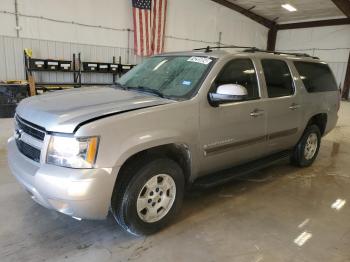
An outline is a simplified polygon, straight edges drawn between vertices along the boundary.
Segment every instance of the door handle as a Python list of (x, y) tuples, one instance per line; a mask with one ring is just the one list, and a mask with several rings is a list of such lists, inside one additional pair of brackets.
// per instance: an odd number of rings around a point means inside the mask
[(294, 111), (295, 110), (299, 109), (301, 106), (299, 104), (293, 103), (289, 108), (289, 109)]
[(250, 113), (250, 116), (254, 117), (258, 117), (264, 115), (264, 110), (255, 109), (255, 110)]

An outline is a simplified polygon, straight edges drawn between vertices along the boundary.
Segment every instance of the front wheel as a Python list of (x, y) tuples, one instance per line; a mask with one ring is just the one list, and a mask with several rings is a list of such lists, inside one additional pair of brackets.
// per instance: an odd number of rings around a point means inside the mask
[(112, 211), (118, 223), (129, 232), (136, 235), (146, 235), (154, 233), (164, 227), (176, 215), (180, 208), (182, 203), (184, 192), (184, 176), (182, 170), (178, 164), (170, 159), (162, 158), (156, 159), (143, 159), (133, 163), (123, 171), (121, 183), (116, 186), (112, 199)]
[(299, 141), (297, 145), (295, 146), (293, 154), (291, 160), (292, 164), (302, 167), (306, 167), (311, 165), (313, 163), (317, 156), (319, 151), (321, 140), (321, 134), (319, 128), (315, 125), (311, 125), (306, 128), (306, 129), (302, 137)]

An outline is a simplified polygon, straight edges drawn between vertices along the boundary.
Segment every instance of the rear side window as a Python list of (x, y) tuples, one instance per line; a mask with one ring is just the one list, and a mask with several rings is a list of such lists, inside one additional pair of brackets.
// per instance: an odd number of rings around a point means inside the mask
[(253, 63), (250, 59), (234, 59), (226, 64), (215, 81), (215, 88), (221, 85), (228, 84), (238, 84), (243, 86), (247, 89), (248, 95), (247, 100), (253, 100), (259, 98), (259, 90), (257, 78), (255, 69)]
[(261, 61), (264, 72), (267, 87), (268, 97), (273, 98), (278, 97), (289, 96), (294, 94), (294, 89), (293, 82), (290, 71), (287, 64), (284, 61), (271, 59), (264, 59)]
[(311, 93), (316, 92), (335, 91), (339, 90), (338, 89), (336, 82), (331, 70), (328, 65), (319, 63), (303, 62), (294, 62), (294, 63), (302, 81), (303, 81), (305, 87), (307, 91)]

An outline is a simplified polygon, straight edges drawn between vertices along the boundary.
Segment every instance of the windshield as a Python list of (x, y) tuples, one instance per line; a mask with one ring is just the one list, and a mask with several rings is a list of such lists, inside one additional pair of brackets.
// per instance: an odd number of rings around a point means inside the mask
[(189, 99), (196, 93), (198, 85), (213, 62), (213, 58), (203, 57), (179, 56), (160, 56), (149, 58), (121, 77), (116, 83), (127, 89), (132, 89), (171, 99)]

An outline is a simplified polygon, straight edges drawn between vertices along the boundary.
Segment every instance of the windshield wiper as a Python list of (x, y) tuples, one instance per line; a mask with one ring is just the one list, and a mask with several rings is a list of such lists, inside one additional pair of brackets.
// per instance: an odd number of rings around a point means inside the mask
[(139, 87), (128, 87), (127, 89), (139, 90), (140, 91), (149, 93), (159, 96), (157, 97), (165, 98), (164, 94), (161, 92), (155, 89), (154, 89), (147, 87), (141, 86), (137, 86)]
[(125, 86), (118, 82), (115, 82), (113, 85), (113, 87), (122, 88), (120, 89), (126, 90), (129, 88)]

